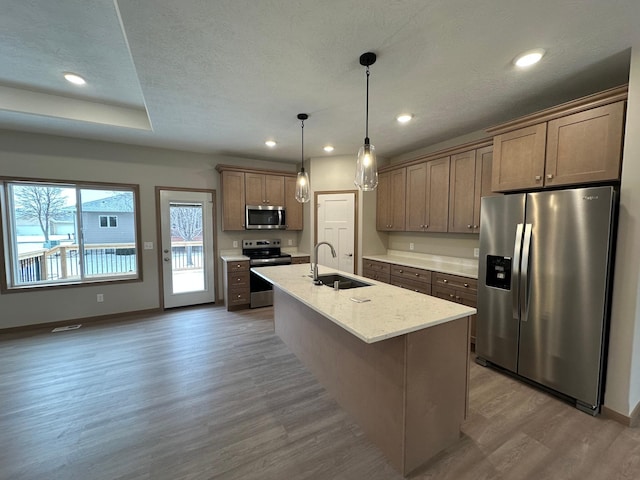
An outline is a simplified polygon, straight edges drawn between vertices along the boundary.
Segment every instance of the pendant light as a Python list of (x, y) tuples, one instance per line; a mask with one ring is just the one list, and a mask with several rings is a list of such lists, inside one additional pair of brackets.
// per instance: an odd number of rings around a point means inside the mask
[(305, 203), (310, 201), (309, 182), (309, 177), (304, 168), (304, 121), (308, 119), (308, 114), (301, 113), (296, 116), (301, 122), (302, 141), (301, 156), (301, 168), (297, 175), (295, 197), (299, 203)]
[(376, 163), (375, 147), (370, 142), (368, 134), (369, 89), (369, 67), (375, 63), (376, 59), (376, 53), (368, 52), (361, 55), (359, 60), (361, 65), (366, 66), (366, 132), (363, 146), (359, 150), (357, 160), (355, 179), (354, 183), (360, 190), (367, 191), (375, 190), (377, 186), (378, 182), (377, 161)]

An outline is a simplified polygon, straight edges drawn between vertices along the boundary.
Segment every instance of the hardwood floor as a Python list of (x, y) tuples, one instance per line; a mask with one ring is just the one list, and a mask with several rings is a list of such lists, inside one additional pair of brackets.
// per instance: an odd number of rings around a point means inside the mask
[[(273, 333), (272, 308), (228, 313), (223, 307), (199, 307), (128, 319), (115, 323), (101, 323), (62, 333), (39, 332), (0, 334), (0, 479), (5, 480), (103, 480), (288, 479), (393, 480), (402, 478)], [(471, 364), (470, 413), (460, 441), (410, 477), (417, 479), (537, 479), (611, 480), (640, 478), (640, 430), (627, 428), (612, 421), (590, 417), (555, 398), (491, 370)]]

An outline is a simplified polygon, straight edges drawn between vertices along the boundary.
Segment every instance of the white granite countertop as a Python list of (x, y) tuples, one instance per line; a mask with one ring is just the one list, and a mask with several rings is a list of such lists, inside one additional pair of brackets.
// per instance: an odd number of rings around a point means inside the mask
[(363, 256), (363, 260), (368, 259), (397, 264), (409, 267), (415, 267), (437, 272), (477, 279), (478, 275), (478, 260), (435, 255), (404, 252), (389, 250), (385, 255), (367, 255)]
[[(309, 275), (309, 264), (276, 266), (253, 268), (251, 270), (303, 303), (367, 343), (373, 343), (440, 324), (476, 313), (476, 309), (362, 277), (319, 265), (319, 273), (338, 273), (371, 284), (365, 287), (337, 291), (330, 287), (314, 285)], [(370, 300), (362, 303), (354, 302), (352, 298)]]
[(250, 261), (249, 257), (239, 254), (227, 254), (225, 255), (221, 255), (221, 259), (226, 262), (248, 261)]

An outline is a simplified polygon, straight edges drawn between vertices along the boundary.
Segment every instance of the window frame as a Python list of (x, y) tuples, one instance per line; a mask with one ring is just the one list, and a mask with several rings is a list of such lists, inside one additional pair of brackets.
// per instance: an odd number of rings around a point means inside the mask
[[(118, 216), (116, 215), (99, 215), (98, 218), (99, 224), (99, 228), (118, 228)], [(102, 226), (102, 219), (105, 218), (106, 220), (106, 225)], [(111, 226), (111, 222), (112, 218), (116, 224), (112, 225)]]
[[(0, 293), (9, 293), (66, 288), (84, 287), (99, 284), (143, 282), (143, 253), (141, 231), (140, 189), (139, 184), (130, 184), (111, 182), (103, 182), (51, 179), (26, 177), (16, 177), (0, 176)], [(74, 188), (79, 202), (81, 189), (131, 192), (133, 196), (134, 208), (135, 259), (136, 263), (136, 270), (135, 274), (120, 277), (103, 276), (92, 276), (87, 278), (84, 271), (79, 279), (44, 282), (15, 285), (15, 259), (14, 233), (15, 223), (14, 212), (9, 185), (17, 183), (36, 184), (40, 183), (44, 186), (58, 186), (62, 188)], [(81, 209), (77, 208), (78, 235), (79, 248), (84, 249), (81, 232), (82, 227), (81, 218)]]

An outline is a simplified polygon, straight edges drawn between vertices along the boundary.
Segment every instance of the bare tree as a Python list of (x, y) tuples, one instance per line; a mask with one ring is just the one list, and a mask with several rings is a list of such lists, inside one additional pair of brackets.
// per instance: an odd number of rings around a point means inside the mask
[[(188, 242), (193, 240), (202, 234), (203, 225), (202, 224), (202, 211), (200, 207), (194, 206), (171, 206), (170, 212), (170, 216), (172, 235), (177, 236)], [(187, 266), (193, 266), (192, 245), (186, 244)]]
[(37, 219), (44, 235), (45, 242), (49, 241), (51, 221), (64, 216), (65, 212), (64, 208), (67, 200), (63, 193), (63, 189), (58, 187), (29, 185), (18, 185), (13, 188), (14, 196), (17, 206), (16, 211), (16, 215), (24, 219)]

